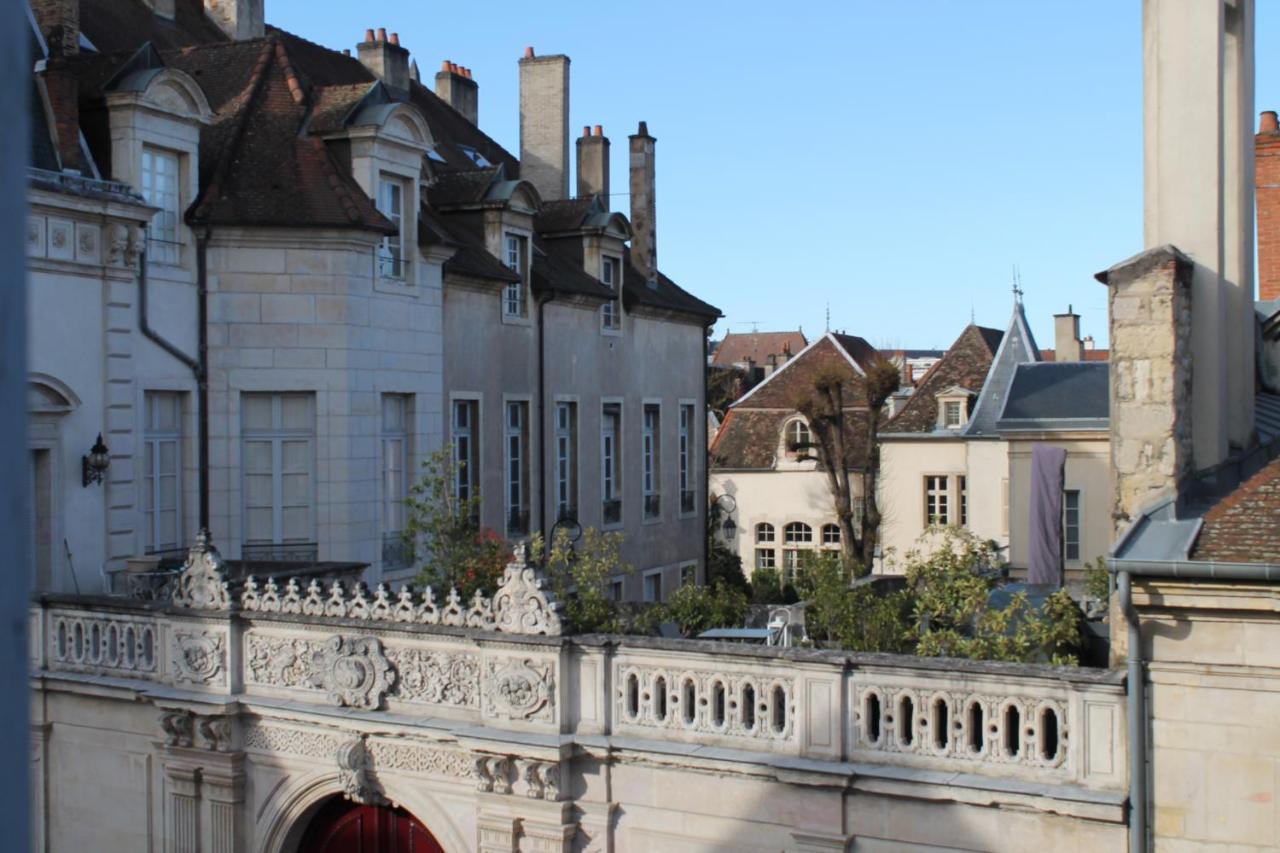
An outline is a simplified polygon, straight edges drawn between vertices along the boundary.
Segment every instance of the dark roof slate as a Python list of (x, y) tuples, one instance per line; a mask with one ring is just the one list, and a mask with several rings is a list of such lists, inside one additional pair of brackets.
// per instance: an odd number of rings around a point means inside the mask
[(175, 0), (175, 17), (171, 21), (155, 14), (143, 0), (80, 0), (80, 30), (100, 53), (111, 53), (124, 50), (132, 51), (148, 40), (159, 49), (164, 50), (191, 46), (196, 44), (227, 41), (226, 36), (205, 16), (201, 0)]
[(996, 425), (1003, 431), (1012, 428), (1065, 428), (1073, 425), (1106, 428), (1109, 415), (1109, 364), (1105, 362), (1041, 362), (1018, 364), (1008, 392), (1004, 410)]
[(915, 391), (908, 399), (906, 403), (885, 426), (884, 433), (933, 433), (937, 424), (937, 393), (958, 385), (977, 395), (981, 393), (1002, 335), (1001, 331), (970, 324), (962, 332), (943, 357), (931, 367), (917, 383)]

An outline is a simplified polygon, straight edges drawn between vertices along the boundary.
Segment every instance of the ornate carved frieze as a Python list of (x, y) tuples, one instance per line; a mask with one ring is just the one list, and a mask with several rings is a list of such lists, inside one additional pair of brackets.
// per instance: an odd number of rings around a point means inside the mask
[(462, 778), (472, 777), (472, 762), (468, 753), (456, 750), (437, 749), (405, 743), (380, 740), (374, 740), (366, 744), (376, 770), (388, 770)]
[(220, 677), (225, 668), (225, 638), (221, 633), (204, 631), (193, 632), (175, 631), (173, 637), (172, 675), (175, 682), (184, 682), (196, 684), (207, 684)]
[(384, 652), (397, 671), (397, 683), (390, 697), (401, 701), (473, 708), (479, 706), (479, 664), (473, 654), (449, 653), (409, 647), (391, 647)]
[(554, 665), (549, 662), (538, 662), (528, 658), (508, 658), (487, 660), (483, 689), (483, 711), (485, 715), (517, 720), (552, 720), (554, 715)]
[(78, 611), (51, 611), (49, 615), (49, 660), (51, 669), (155, 680), (161, 676), (156, 624), (154, 618), (104, 614), (97, 615)]
[(240, 607), (247, 612), (276, 613), (473, 628), (528, 635), (560, 635), (562, 628), (557, 604), (546, 587), (538, 567), (528, 564), (524, 545), (516, 547), (514, 560), (505, 568), (500, 588), (491, 600), (477, 592), (469, 604), (464, 603), (456, 589), (451, 589), (442, 604), (437, 602), (436, 593), (430, 586), (417, 599), (408, 587), (401, 587), (394, 599), (385, 584), (379, 584), (371, 595), (364, 583), (357, 583), (349, 594), (340, 581), (334, 581), (326, 592), (316, 580), (310, 581), (304, 590), (296, 579), (289, 579), (282, 590), (273, 578), (261, 584), (253, 577), (248, 578), (240, 598)]
[(189, 552), (185, 565), (173, 589), (172, 603), (180, 607), (202, 610), (228, 610), (231, 604), (226, 576), (220, 555), (209, 541), (208, 531), (201, 530)]
[(396, 672), (382, 650), (382, 644), (377, 638), (334, 635), (323, 641), (301, 638), (265, 636), (249, 634), (245, 643), (248, 665), (247, 682), (269, 686), (323, 690), (330, 701), (338, 706), (377, 709), (396, 680)]
[(286, 754), (306, 757), (321, 760), (325, 760), (334, 755), (340, 743), (336, 735), (321, 731), (284, 726), (265, 725), (259, 721), (244, 726), (244, 744), (246, 749), (276, 754)]

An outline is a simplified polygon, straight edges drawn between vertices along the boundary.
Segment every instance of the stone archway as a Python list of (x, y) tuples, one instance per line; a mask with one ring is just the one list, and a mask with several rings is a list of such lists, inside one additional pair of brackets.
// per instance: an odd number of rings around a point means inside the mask
[(353, 850), (362, 853), (444, 853), (443, 847), (426, 827), (405, 809), (388, 805), (371, 805), (355, 803), (336, 795), (321, 804), (309, 821), (298, 844), (298, 853), (348, 853)]

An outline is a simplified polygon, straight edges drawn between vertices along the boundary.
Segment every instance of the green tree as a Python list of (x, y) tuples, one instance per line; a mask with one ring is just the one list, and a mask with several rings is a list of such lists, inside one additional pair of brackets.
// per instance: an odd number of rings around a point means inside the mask
[[(564, 528), (556, 531), (544, 564), (551, 590), (561, 604), (562, 619), (570, 633), (619, 633), (625, 629), (624, 613), (609, 593), (613, 578), (632, 574), (634, 569), (622, 560), (620, 551), (623, 538), (621, 533), (601, 532), (594, 528), (586, 528), (577, 546)], [(530, 547), (530, 554), (541, 554), (546, 546), (541, 532), (534, 534)]]
[(712, 628), (731, 627), (742, 627), (748, 608), (747, 593), (740, 587), (717, 582), (710, 586), (686, 585), (677, 590), (664, 605), (665, 621), (674, 621), (684, 637), (692, 637)]
[(801, 555), (801, 570), (797, 578), (798, 591), (807, 604), (805, 613), (806, 631), (811, 639), (821, 644), (857, 651), (902, 653), (911, 651), (911, 598), (904, 590), (880, 596), (871, 586), (862, 585), (850, 589), (851, 572), (839, 555), (831, 552), (807, 552)]
[(740, 555), (724, 543), (720, 537), (722, 511), (714, 495), (710, 501), (707, 519), (707, 554), (706, 585), (722, 583), (740, 590), (745, 594), (750, 591), (750, 582), (744, 572)]
[(478, 523), (481, 501), (478, 493), (465, 500), (458, 499), (454, 488), (457, 478), (451, 447), (445, 447), (423, 460), (421, 478), (413, 484), (405, 502), (407, 519), (403, 538), (413, 563), (421, 556), (421, 565), (414, 583), (433, 587), (439, 596), (456, 587), (465, 602), (478, 590), (493, 593), (510, 554), (509, 545), (503, 538)]

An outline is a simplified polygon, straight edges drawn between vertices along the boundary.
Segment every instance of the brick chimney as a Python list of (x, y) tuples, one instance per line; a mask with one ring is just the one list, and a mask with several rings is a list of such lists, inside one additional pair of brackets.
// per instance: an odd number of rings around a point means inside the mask
[(582, 198), (592, 195), (600, 195), (607, 210), (610, 205), (610, 143), (608, 138), (604, 136), (602, 126), (596, 125), (593, 133), (590, 127), (583, 127), (583, 134), (577, 141), (577, 196)]
[(544, 201), (561, 200), (569, 197), (569, 108), (570, 58), (562, 54), (538, 57), (530, 46), (519, 61), (520, 77), (520, 147), (521, 177), (533, 183)]
[(470, 69), (445, 60), (442, 64), (441, 69), (435, 76), (435, 94), (449, 104), (472, 124), (478, 126), (478, 85), (472, 77)]
[(87, 171), (80, 143), (78, 80), (68, 66), (68, 58), (79, 54), (79, 0), (33, 0), (31, 7), (50, 52), (42, 76), (54, 118), (57, 150), (63, 169)]
[(1280, 299), (1280, 129), (1275, 111), (1266, 111), (1261, 113), (1258, 132), (1255, 137), (1255, 159), (1258, 298), (1264, 301)]
[(374, 29), (366, 29), (365, 40), (357, 45), (358, 58), (364, 66), (387, 86), (401, 91), (409, 89), (409, 52), (399, 44), (398, 33), (394, 33), (388, 38), (386, 28), (378, 28), (375, 35)]
[(1069, 304), (1068, 312), (1054, 315), (1055, 323), (1055, 362), (1081, 361), (1083, 357), (1083, 343), (1080, 338), (1079, 329), (1080, 316), (1075, 314)]
[(633, 232), (631, 258), (633, 265), (651, 282), (656, 280), (657, 270), (656, 248), (655, 147), (656, 139), (649, 134), (646, 121), (640, 121), (637, 132), (629, 137), (630, 147), (629, 175), (630, 203), (630, 221)]
[(1147, 250), (1095, 276), (1109, 288), (1110, 356), (1110, 447), (1113, 475), (1113, 520), (1117, 533), (1139, 515), (1147, 503), (1165, 495), (1174, 496), (1195, 469), (1192, 436), (1192, 286), (1195, 262), (1175, 248), (1168, 245)]
[(264, 8), (264, 0), (203, 0), (205, 15), (229, 38), (235, 41), (263, 38), (265, 33)]

